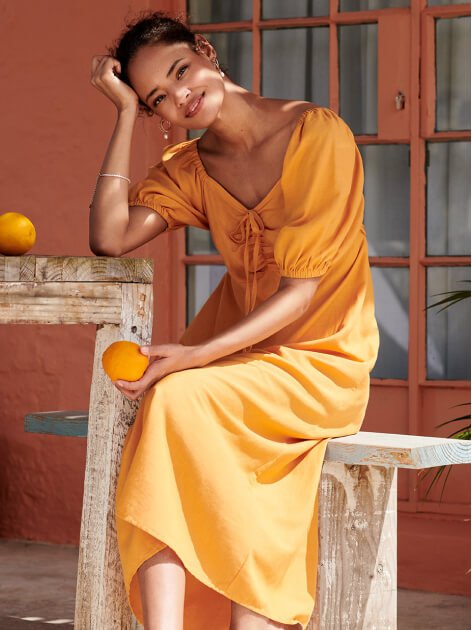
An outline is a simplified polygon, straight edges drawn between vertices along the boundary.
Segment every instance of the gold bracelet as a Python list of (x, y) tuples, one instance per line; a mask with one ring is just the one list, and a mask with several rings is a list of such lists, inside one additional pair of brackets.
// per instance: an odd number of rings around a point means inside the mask
[(131, 181), (130, 178), (127, 177), (120, 174), (114, 173), (105, 173), (99, 172), (96, 182), (95, 187), (93, 191), (91, 201), (89, 205), (89, 209), (92, 207), (95, 194), (98, 182), (98, 177), (104, 176), (117, 177), (126, 180), (130, 185)]
[(114, 173), (101, 173), (100, 171), (99, 176), (106, 176), (117, 177), (123, 179), (124, 179), (130, 183), (131, 183), (131, 180), (127, 177), (120, 174)]

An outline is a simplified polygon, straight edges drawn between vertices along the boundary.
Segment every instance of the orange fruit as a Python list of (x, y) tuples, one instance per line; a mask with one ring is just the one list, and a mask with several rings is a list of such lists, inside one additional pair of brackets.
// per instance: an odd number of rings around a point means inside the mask
[(9, 255), (22, 255), (31, 249), (35, 243), (36, 239), (36, 231), (32, 222), (23, 214), (16, 212), (6, 212), (0, 216), (0, 254)]
[(139, 345), (130, 341), (118, 341), (111, 344), (104, 352), (102, 356), (102, 365), (104, 370), (112, 381), (120, 380), (131, 381), (139, 380), (143, 375), (149, 364), (149, 357), (141, 353), (139, 349)]

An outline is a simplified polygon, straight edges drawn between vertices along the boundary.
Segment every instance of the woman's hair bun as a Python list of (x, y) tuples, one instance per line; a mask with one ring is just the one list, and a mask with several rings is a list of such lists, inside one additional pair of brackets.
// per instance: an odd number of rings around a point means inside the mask
[[(120, 79), (130, 86), (128, 71), (129, 63), (141, 47), (156, 45), (160, 43), (188, 43), (195, 51), (196, 43), (195, 34), (189, 29), (180, 17), (172, 17), (166, 13), (161, 11), (144, 10), (137, 14), (133, 19), (126, 22), (126, 26), (115, 42), (107, 48), (108, 54), (120, 61), (121, 69)], [(152, 116), (154, 112), (139, 98), (139, 112)]]

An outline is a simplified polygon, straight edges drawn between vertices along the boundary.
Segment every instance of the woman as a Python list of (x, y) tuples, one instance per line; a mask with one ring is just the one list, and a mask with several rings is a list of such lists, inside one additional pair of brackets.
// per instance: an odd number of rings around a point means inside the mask
[[(210, 231), (228, 271), (179, 342), (144, 349), (154, 358), (140, 382), (115, 384), (132, 401), (145, 394), (124, 445), (116, 497), (116, 529), (126, 588), (132, 610), (146, 629), (226, 630), (306, 627), (315, 604), (318, 545), (318, 485), (328, 438), (359, 432), (369, 397), (369, 374), (375, 364), (379, 341), (363, 216), (363, 173), (361, 157), (349, 127), (332, 110), (307, 102), (259, 97), (231, 81), (220, 68), (214, 47), (203, 37), (161, 13), (150, 13), (131, 23), (109, 55), (93, 57), (92, 83), (117, 106), (118, 118), (90, 209), (90, 246), (95, 254), (119, 256), (167, 231), (189, 225)], [(167, 146), (161, 161), (128, 191), (129, 153), (135, 118), (140, 109), (157, 116), (165, 135), (170, 127), (207, 130), (201, 138)]]

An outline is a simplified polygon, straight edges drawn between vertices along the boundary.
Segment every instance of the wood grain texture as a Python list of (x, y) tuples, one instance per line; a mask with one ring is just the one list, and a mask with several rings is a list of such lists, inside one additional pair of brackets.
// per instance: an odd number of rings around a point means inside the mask
[(8, 256), (0, 255), (0, 282), (17, 281), (21, 279), (28, 281), (34, 280), (35, 262), (36, 257), (24, 255), (25, 256)]
[(396, 630), (397, 598), (396, 590), (397, 542), (397, 469), (393, 467), (346, 465), (342, 463), (324, 461), (319, 489), (319, 547), (316, 603), (306, 630)]
[(151, 343), (152, 321), (152, 285), (122, 285), (123, 305), (120, 325), (105, 325), (97, 328), (97, 333), (90, 400), (86, 468), (80, 540), (74, 627), (78, 630), (119, 630), (139, 627), (129, 607), (125, 591), (116, 537), (115, 516), (115, 491), (124, 440), (137, 412), (139, 401), (129, 401), (113, 385), (102, 369), (101, 360), (102, 353), (114, 340), (127, 339), (140, 344)]
[(30, 282), (12, 282), (0, 284), (0, 323), (6, 324), (17, 323), (66, 324), (94, 323), (98, 324), (107, 323), (119, 323), (121, 319), (122, 293), (120, 283), (102, 282), (57, 282), (44, 283)]
[(370, 432), (360, 432), (354, 435), (330, 439), (326, 451), (325, 461), (335, 461), (350, 464), (366, 464), (418, 469), (453, 464), (465, 464), (471, 462), (471, 442), (467, 440), (461, 440), (445, 438)]
[(95, 256), (79, 257), (44, 256), (0, 256), (0, 282), (102, 282), (139, 283), (148, 284), (152, 283), (153, 273), (153, 260), (141, 258), (119, 258)]

